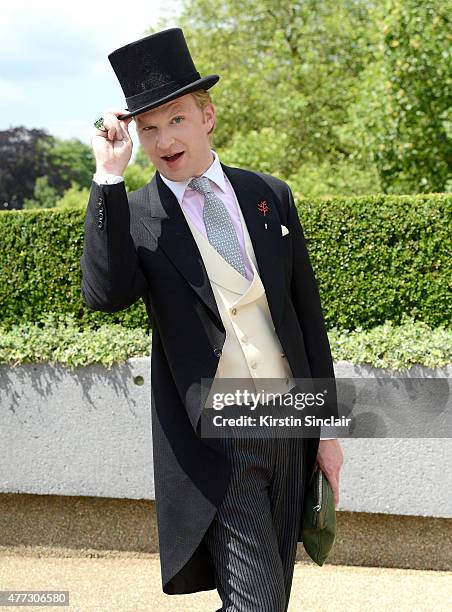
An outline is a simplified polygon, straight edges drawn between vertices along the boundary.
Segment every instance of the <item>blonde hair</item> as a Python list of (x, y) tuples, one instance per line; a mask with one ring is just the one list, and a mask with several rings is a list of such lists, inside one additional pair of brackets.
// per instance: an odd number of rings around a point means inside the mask
[[(208, 90), (203, 89), (199, 89), (189, 93), (194, 99), (198, 107), (203, 112), (206, 107), (209, 103), (213, 103), (212, 99)], [(215, 122), (208, 134), (210, 142), (212, 143), (215, 126)]]

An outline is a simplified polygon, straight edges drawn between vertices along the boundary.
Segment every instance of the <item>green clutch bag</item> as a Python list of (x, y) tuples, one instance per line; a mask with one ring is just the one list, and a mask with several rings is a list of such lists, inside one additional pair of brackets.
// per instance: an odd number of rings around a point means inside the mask
[(302, 539), (305, 550), (314, 562), (321, 566), (323, 565), (329, 554), (335, 541), (336, 531), (336, 512), (334, 502), (332, 489), (327, 479), (317, 464), (313, 475), (312, 480), (306, 493), (302, 517)]

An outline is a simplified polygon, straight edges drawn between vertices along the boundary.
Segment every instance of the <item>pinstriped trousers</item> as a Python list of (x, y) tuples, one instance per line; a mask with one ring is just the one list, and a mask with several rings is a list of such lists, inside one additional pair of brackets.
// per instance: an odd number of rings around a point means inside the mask
[(274, 438), (263, 427), (257, 438), (239, 438), (227, 437), (220, 440), (223, 450), (231, 461), (232, 473), (230, 484), (206, 535), (206, 544), (213, 559), (216, 587), (222, 602), (222, 608), (218, 612), (287, 612), (296, 556), (298, 533), (303, 501), (302, 480), (304, 438)]

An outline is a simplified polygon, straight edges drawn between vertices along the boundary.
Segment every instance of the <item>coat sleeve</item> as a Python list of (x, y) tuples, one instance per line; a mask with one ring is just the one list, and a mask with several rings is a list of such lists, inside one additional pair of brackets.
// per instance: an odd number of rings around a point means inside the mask
[(329, 414), (338, 416), (336, 388), (334, 380), (334, 370), (332, 357), (317, 284), (310, 260), (303, 231), (290, 187), (288, 185), (288, 195), (289, 205), (288, 216), (289, 230), (292, 234), (293, 254), (293, 263), (291, 285), (291, 296), (303, 334), (304, 340), (312, 377), (317, 378), (328, 379), (329, 383), (327, 386), (329, 394), (328, 402)]
[(129, 204), (124, 182), (108, 185), (99, 185), (93, 180), (84, 225), (84, 237), (83, 252), (80, 262), (82, 274), (81, 290), (84, 301), (91, 309), (107, 312), (115, 312), (129, 307), (141, 297), (145, 297), (147, 290), (147, 282), (141, 270), (137, 253), (130, 231), (130, 215)]

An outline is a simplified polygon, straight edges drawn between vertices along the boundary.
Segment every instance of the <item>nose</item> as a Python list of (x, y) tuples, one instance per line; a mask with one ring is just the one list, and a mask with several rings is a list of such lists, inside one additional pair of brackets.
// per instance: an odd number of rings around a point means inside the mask
[(167, 131), (163, 129), (159, 131), (157, 138), (157, 146), (160, 151), (162, 155), (171, 150), (174, 142), (174, 138), (170, 135), (171, 134)]

